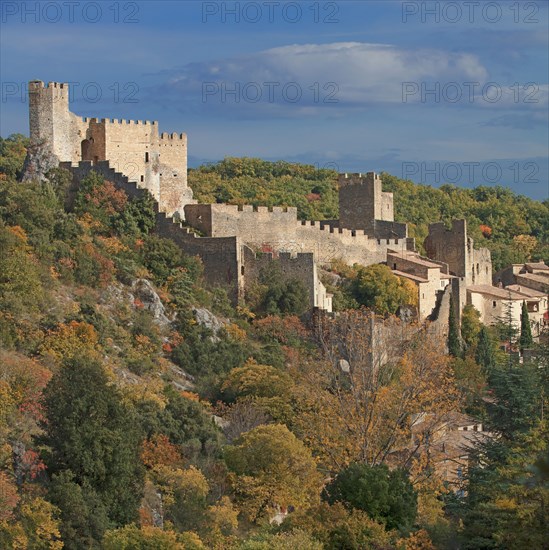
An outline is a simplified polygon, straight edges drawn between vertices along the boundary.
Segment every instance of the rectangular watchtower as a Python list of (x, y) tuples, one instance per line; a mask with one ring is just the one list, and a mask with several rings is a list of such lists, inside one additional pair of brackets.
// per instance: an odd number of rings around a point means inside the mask
[(468, 236), (466, 219), (452, 220), (451, 229), (447, 228), (443, 222), (439, 222), (429, 225), (429, 233), (424, 242), (424, 247), (429, 258), (447, 263), (451, 274), (464, 279), (467, 286), (484, 284), (491, 285), (492, 281), (492, 271), (491, 252), (485, 248), (475, 249), (473, 239)]
[(192, 191), (187, 184), (187, 134), (159, 134), (157, 121), (82, 118), (69, 111), (69, 84), (50, 82), (46, 87), (42, 81), (30, 81), (29, 86), (29, 121), (31, 142), (35, 144), (44, 143), (60, 162), (76, 163), (83, 160), (93, 162), (108, 161), (115, 170), (122, 173), (139, 186), (148, 189), (159, 204), (161, 211), (171, 214), (178, 212), (184, 218), (184, 206), (195, 202), (192, 197)]
[(407, 234), (406, 224), (398, 224), (394, 222), (393, 194), (389, 192), (383, 192), (381, 179), (374, 171), (363, 174), (339, 174), (339, 206), (340, 210), (339, 227), (354, 230), (362, 230), (372, 237), (381, 238), (405, 238)]

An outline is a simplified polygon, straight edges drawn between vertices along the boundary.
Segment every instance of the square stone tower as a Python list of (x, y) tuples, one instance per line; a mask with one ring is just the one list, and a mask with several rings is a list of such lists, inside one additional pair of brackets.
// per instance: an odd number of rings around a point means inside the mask
[(451, 274), (464, 279), (467, 286), (474, 285), (492, 285), (492, 271), (491, 252), (485, 248), (475, 249), (473, 239), (468, 236), (466, 219), (452, 221), (451, 229), (446, 228), (444, 222), (439, 222), (429, 225), (429, 233), (424, 243), (424, 247), (429, 258), (447, 263)]
[(110, 119), (82, 118), (69, 111), (69, 84), (50, 82), (46, 87), (42, 81), (30, 81), (29, 86), (29, 120), (31, 143), (36, 144), (44, 143), (60, 162), (99, 161), (108, 161), (111, 167), (123, 174), (139, 186), (148, 189), (159, 204), (160, 210), (171, 215), (178, 211), (183, 218), (185, 205), (194, 203), (191, 190), (187, 184), (187, 134), (159, 134), (157, 122)]
[[(391, 224), (381, 224), (375, 222), (394, 222), (393, 194), (389, 192), (383, 192), (381, 178), (374, 172), (369, 172), (364, 175), (359, 173), (355, 174), (339, 174), (339, 204), (340, 210), (339, 227), (354, 230), (364, 230), (368, 235), (377, 236), (381, 226)], [(397, 230), (398, 236), (402, 238), (401, 231)]]

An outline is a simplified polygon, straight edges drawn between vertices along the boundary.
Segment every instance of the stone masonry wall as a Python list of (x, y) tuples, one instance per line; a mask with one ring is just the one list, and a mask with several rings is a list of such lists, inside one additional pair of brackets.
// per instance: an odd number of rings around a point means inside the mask
[[(381, 235), (376, 232), (376, 220), (390, 222), (394, 222), (393, 194), (383, 192), (381, 179), (373, 171), (364, 175), (360, 174), (341, 174), (339, 178), (339, 195), (340, 215), (339, 226), (343, 228), (361, 230), (372, 236), (386, 238), (386, 234)], [(382, 230), (383, 226), (377, 228)], [(404, 237), (407, 235), (398, 235)]]
[(250, 248), (244, 245), (243, 248), (241, 272), (243, 276), (241, 280), (243, 297), (253, 284), (257, 282), (263, 269), (267, 268), (274, 263), (279, 267), (283, 280), (297, 279), (302, 282), (308, 292), (310, 309), (317, 307), (328, 311), (332, 310), (331, 296), (327, 294), (324, 285), (319, 281), (313, 253), (304, 253), (293, 255), (289, 253), (280, 253), (276, 255), (269, 253), (257, 253)]
[(298, 221), (296, 208), (273, 208), (245, 206), (241, 207), (234, 205), (211, 204), (209, 205), (186, 205), (185, 210), (185, 218), (189, 224), (208, 236), (218, 237), (239, 236), (243, 242), (256, 249), (298, 253), (305, 252), (313, 252), (318, 263), (323, 264), (329, 263), (333, 259), (340, 259), (350, 264), (356, 263), (367, 265), (386, 261), (387, 249), (412, 250), (415, 244), (413, 239), (381, 239), (371, 238), (362, 231), (336, 228), (332, 223)]
[(467, 285), (478, 284), (491, 284), (492, 278), (492, 267), (490, 251), (486, 248), (474, 249), (474, 240), (467, 236), (467, 225), (465, 220), (452, 220), (452, 229), (447, 229), (442, 222), (429, 225), (429, 234), (424, 243), (427, 254), (430, 258), (447, 263), (451, 274), (465, 278)]
[(465, 220), (454, 220), (452, 223), (452, 229), (447, 229), (444, 223), (440, 222), (429, 225), (429, 232), (428, 236), (425, 240), (424, 246), (428, 257), (448, 264), (450, 273), (459, 277), (465, 277), (466, 273), (467, 256), (467, 244), (466, 225)]

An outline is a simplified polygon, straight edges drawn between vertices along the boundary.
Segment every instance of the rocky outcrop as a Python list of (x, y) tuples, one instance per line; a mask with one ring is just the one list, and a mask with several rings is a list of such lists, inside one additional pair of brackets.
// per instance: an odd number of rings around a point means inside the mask
[(59, 160), (56, 155), (53, 154), (47, 143), (43, 142), (36, 144), (31, 144), (28, 148), (21, 176), (21, 181), (34, 180), (45, 181), (47, 172), (51, 169), (59, 166)]
[(193, 312), (196, 322), (200, 325), (212, 331), (212, 336), (211, 338), (213, 342), (219, 341), (219, 337), (217, 335), (220, 329), (221, 329), (225, 326), (226, 322), (220, 319), (207, 309), (205, 308), (195, 308)]
[(150, 282), (146, 279), (137, 279), (132, 283), (133, 303), (139, 302), (143, 308), (151, 312), (155, 322), (161, 325), (167, 325), (171, 323), (171, 320), (167, 317), (165, 308), (160, 298)]

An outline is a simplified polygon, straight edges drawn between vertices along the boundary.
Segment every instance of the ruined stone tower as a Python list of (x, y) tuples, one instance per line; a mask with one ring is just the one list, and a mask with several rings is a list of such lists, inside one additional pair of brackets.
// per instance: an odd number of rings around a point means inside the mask
[(46, 87), (42, 81), (30, 81), (29, 86), (29, 115), (30, 135), (32, 144), (45, 143), (60, 162), (99, 161), (108, 161), (113, 168), (141, 187), (148, 189), (159, 204), (159, 209), (171, 215), (178, 211), (183, 217), (185, 205), (194, 203), (191, 190), (187, 184), (187, 134), (159, 134), (157, 122), (110, 119), (82, 118), (69, 111), (69, 84), (50, 82)]
[(443, 222), (439, 222), (429, 225), (429, 234), (425, 240), (424, 245), (427, 255), (431, 259), (447, 263), (451, 274), (464, 279), (467, 286), (474, 285), (492, 285), (492, 269), (491, 254), (489, 250), (485, 248), (475, 249), (473, 239), (467, 235), (467, 221), (463, 220), (452, 220), (451, 230), (447, 228)]
[(403, 238), (407, 237), (406, 225), (394, 222), (393, 194), (389, 192), (383, 192), (381, 179), (375, 172), (369, 172), (365, 174), (339, 174), (339, 204), (340, 208), (339, 227), (347, 229), (363, 230), (369, 235), (379, 238)]

